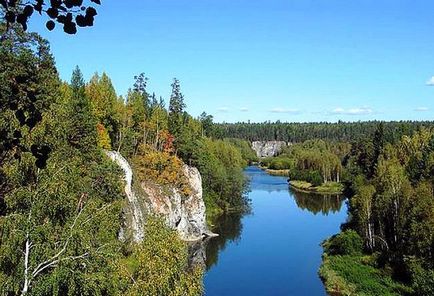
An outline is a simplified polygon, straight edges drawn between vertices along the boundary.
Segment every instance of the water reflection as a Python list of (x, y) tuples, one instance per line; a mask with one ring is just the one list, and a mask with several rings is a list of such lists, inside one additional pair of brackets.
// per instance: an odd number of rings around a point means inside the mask
[[(277, 177), (266, 174), (262, 171), (255, 167), (246, 169), (246, 174), (250, 180), (250, 190), (272, 192), (279, 192), (286, 191), (291, 198), (293, 197), (298, 208), (308, 211), (316, 215), (319, 213), (326, 215), (339, 212), (341, 209), (345, 199), (343, 196), (335, 195), (324, 195), (301, 192), (299, 192), (289, 187), (285, 177)], [(235, 242), (240, 241), (243, 227), (242, 218), (246, 215), (238, 213), (234, 214), (220, 216), (214, 223), (213, 232), (218, 233), (218, 237), (212, 238), (195, 244), (190, 251), (191, 256), (190, 262), (196, 264), (205, 265), (207, 271), (213, 266), (217, 264), (219, 253), (223, 251), (230, 242)]]
[(298, 208), (309, 211), (316, 215), (316, 214), (320, 213), (324, 215), (328, 215), (330, 213), (336, 213), (340, 211), (344, 202), (345, 198), (343, 196), (337, 195), (316, 194), (310, 193), (300, 192), (293, 189), (289, 188), (290, 195), (294, 197)]
[(242, 228), (241, 217), (242, 219), (243, 215), (239, 213), (233, 214), (220, 216), (215, 222), (215, 226), (212, 231), (220, 236), (209, 239), (206, 243), (206, 270), (209, 270), (212, 266), (218, 262), (218, 256), (220, 252), (224, 250), (227, 244), (231, 242), (237, 242), (241, 238)]

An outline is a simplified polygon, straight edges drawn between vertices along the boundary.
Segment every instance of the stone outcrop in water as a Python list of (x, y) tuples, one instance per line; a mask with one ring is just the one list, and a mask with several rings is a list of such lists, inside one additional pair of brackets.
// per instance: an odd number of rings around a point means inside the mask
[(252, 148), (256, 153), (258, 158), (277, 156), (287, 144), (286, 142), (282, 141), (253, 141), (252, 144)]
[(106, 154), (121, 167), (125, 174), (124, 178), (126, 182), (125, 190), (128, 200), (128, 204), (125, 210), (125, 223), (124, 228), (121, 234), (121, 238), (131, 237), (135, 241), (141, 241), (144, 237), (144, 226), (147, 214), (155, 214), (161, 216), (172, 229), (176, 229), (183, 240), (192, 241), (199, 240), (205, 237), (216, 235), (209, 231), (206, 224), (205, 211), (206, 210), (202, 195), (202, 181), (200, 173), (196, 168), (185, 165), (183, 167), (183, 172), (189, 183), (192, 193), (188, 196), (183, 196), (181, 192), (176, 188), (171, 186), (162, 186), (150, 181), (145, 181), (140, 184), (140, 193), (133, 190), (133, 172), (127, 160), (119, 153), (119, 152), (111, 151)]

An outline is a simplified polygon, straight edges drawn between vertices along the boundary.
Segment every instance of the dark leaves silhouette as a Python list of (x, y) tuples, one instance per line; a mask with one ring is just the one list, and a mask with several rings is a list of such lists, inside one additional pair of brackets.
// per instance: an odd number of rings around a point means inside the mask
[(36, 10), (40, 15), (45, 14), (52, 20), (46, 21), (46, 28), (51, 31), (56, 27), (56, 22), (62, 24), (64, 32), (68, 34), (75, 34), (77, 31), (77, 27), (88, 27), (93, 26), (95, 17), (97, 13), (96, 9), (89, 5), (94, 4), (100, 5), (102, 1), (98, 0), (32, 0), (28, 1), (24, 4), (15, 0), (0, 0), (0, 9), (2, 17), (0, 17), (6, 24), (7, 30), (12, 24), (16, 23), (20, 24), (24, 31), (26, 31), (28, 22)]

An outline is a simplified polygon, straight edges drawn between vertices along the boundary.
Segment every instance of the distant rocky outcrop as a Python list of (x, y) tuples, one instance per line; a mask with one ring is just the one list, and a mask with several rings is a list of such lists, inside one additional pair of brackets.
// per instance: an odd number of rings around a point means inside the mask
[[(190, 241), (201, 240), (202, 238), (216, 235), (209, 231), (206, 224), (205, 207), (202, 194), (202, 181), (200, 173), (196, 168), (184, 165), (182, 169), (187, 179), (192, 192), (189, 196), (184, 196), (178, 189), (173, 186), (163, 186), (150, 181), (138, 182), (133, 183), (133, 172), (128, 162), (119, 152), (110, 151), (106, 154), (121, 167), (125, 174), (124, 178), (126, 182), (125, 191), (129, 202), (124, 210), (125, 221), (123, 229), (120, 235), (122, 239), (130, 238), (135, 241), (141, 241), (145, 237), (144, 226), (146, 219), (146, 215), (153, 214), (160, 216), (165, 220), (168, 226), (177, 231), (183, 240)], [(133, 184), (136, 184), (136, 190), (133, 189)]]
[(288, 145), (286, 142), (282, 141), (253, 141), (252, 144), (252, 148), (256, 153), (259, 158), (276, 156), (281, 152), (284, 147)]

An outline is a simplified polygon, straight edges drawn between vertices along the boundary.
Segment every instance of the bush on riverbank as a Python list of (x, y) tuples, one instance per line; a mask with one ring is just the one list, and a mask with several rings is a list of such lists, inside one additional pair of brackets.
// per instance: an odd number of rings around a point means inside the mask
[(322, 245), (326, 253), (330, 255), (360, 255), (363, 250), (363, 241), (361, 237), (355, 231), (351, 230), (347, 230), (336, 235), (324, 241)]

